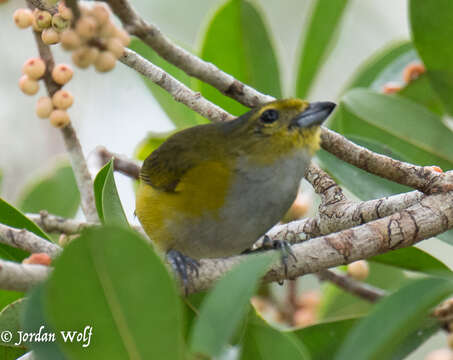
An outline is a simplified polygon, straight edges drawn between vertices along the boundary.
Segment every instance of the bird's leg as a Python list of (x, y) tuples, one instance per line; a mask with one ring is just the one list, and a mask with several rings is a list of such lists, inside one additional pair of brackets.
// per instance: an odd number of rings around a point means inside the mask
[(188, 276), (189, 272), (194, 273), (198, 277), (199, 273), (198, 269), (200, 265), (198, 261), (191, 258), (187, 256), (176, 250), (169, 250), (167, 253), (167, 257), (174, 271), (177, 272), (181, 279), (184, 287), (185, 295), (188, 296), (189, 284), (189, 280)]
[(262, 251), (274, 249), (280, 251), (281, 255), (281, 260), (283, 267), (284, 265), (285, 276), (287, 276), (288, 270), (288, 261), (291, 256), (297, 263), (297, 259), (293, 251), (289, 242), (282, 240), (272, 240), (268, 235), (264, 235), (262, 241), (261, 246), (253, 250), (247, 250), (242, 253), (250, 253), (256, 251)]

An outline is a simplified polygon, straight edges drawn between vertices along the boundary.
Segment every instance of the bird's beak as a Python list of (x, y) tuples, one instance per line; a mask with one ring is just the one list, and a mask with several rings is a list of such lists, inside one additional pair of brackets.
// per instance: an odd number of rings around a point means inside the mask
[(334, 109), (336, 105), (335, 103), (326, 101), (327, 102), (316, 102), (310, 103), (308, 107), (304, 111), (291, 121), (291, 126), (296, 126), (302, 128), (307, 128), (313, 126), (318, 126), (322, 124), (328, 117)]

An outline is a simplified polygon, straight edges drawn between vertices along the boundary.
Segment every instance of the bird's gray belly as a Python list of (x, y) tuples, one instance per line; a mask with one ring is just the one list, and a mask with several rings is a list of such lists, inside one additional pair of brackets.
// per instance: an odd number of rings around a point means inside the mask
[[(265, 233), (282, 218), (296, 197), (300, 181), (308, 164), (307, 160), (300, 153), (294, 156), (279, 162), (271, 167), (251, 166), (245, 162), (239, 165), (232, 181), (232, 185), (226, 199), (224, 207), (216, 214), (206, 213), (200, 218), (195, 221), (187, 220), (183, 233), (175, 234), (176, 241), (173, 248), (193, 258), (225, 257), (241, 253), (251, 247), (256, 240)], [(243, 172), (244, 167), (248, 170)]]

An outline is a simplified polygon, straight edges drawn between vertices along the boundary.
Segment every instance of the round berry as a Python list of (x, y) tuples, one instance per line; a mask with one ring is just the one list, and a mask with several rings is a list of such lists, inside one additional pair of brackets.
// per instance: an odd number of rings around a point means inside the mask
[(69, 21), (73, 19), (73, 15), (72, 10), (64, 5), (64, 3), (60, 1), (58, 5), (58, 12), (62, 18)]
[(403, 75), (403, 79), (405, 83), (409, 83), (414, 80), (418, 78), (421, 75), (426, 72), (425, 68), (422, 64), (418, 63), (413, 63), (408, 65), (404, 68)]
[(22, 29), (27, 28), (32, 25), (33, 19), (33, 14), (30, 9), (20, 8), (15, 11), (13, 15), (13, 19), (17, 27), (18, 27)]
[(22, 72), (32, 79), (37, 80), (41, 78), (44, 75), (46, 68), (45, 62), (40, 58), (29, 58), (24, 64), (22, 68)]
[(53, 95), (52, 100), (53, 105), (57, 108), (62, 110), (66, 110), (68, 108), (72, 105), (74, 100), (72, 95), (69, 91), (63, 90), (59, 90)]
[(47, 28), (42, 31), (41, 36), (43, 42), (48, 45), (52, 45), (58, 43), (60, 38), (60, 36), (58, 32), (52, 28)]
[(91, 10), (91, 15), (96, 19), (98, 24), (102, 26), (102, 25), (106, 24), (109, 20), (110, 15), (109, 12), (106, 7), (102, 4), (95, 4)]
[(73, 71), (71, 67), (69, 65), (63, 64), (58, 64), (53, 68), (52, 73), (52, 77), (55, 82), (61, 85), (65, 84), (71, 80), (73, 75)]
[(42, 30), (51, 26), (52, 16), (48, 11), (44, 11), (38, 10), (34, 12), (34, 16), (35, 22), (38, 28)]
[(392, 82), (390, 82), (383, 85), (382, 92), (385, 94), (393, 94), (398, 92), (402, 89), (400, 85), (398, 83)]
[(97, 22), (95, 18), (91, 16), (83, 16), (77, 21), (75, 29), (79, 36), (85, 39), (90, 39), (92, 38), (96, 35), (98, 26)]
[(81, 45), (81, 40), (79, 36), (74, 30), (68, 29), (67, 29), (60, 34), (60, 42), (62, 47), (66, 50), (74, 50), (80, 47)]
[(116, 61), (117, 60), (115, 56), (112, 52), (108, 51), (101, 51), (95, 62), (95, 67), (97, 71), (102, 72), (107, 72), (111, 70), (115, 67)]
[(113, 37), (113, 38), (108, 39), (106, 43), (106, 46), (109, 51), (113, 53), (116, 58), (120, 58), (124, 53), (124, 46), (120, 39), (118, 38)]
[(52, 26), (56, 32), (61, 32), (68, 28), (70, 24), (70, 21), (65, 19), (61, 16), (62, 15), (58, 13), (52, 16)]
[(116, 32), (116, 26), (109, 20), (100, 28), (99, 32), (99, 36), (103, 38), (109, 38), (115, 36)]
[(367, 261), (363, 260), (359, 260), (352, 263), (348, 264), (347, 268), (347, 272), (349, 276), (356, 280), (361, 281), (365, 280), (368, 277), (369, 273), (369, 266)]
[(98, 48), (94, 47), (82, 46), (74, 51), (72, 54), (72, 59), (75, 65), (83, 69), (88, 67), (95, 62), (99, 54), (100, 53)]
[(53, 106), (52, 101), (49, 96), (45, 96), (38, 99), (36, 106), (36, 113), (39, 118), (48, 118), (53, 110)]
[(50, 115), (50, 121), (51, 125), (55, 127), (60, 128), (64, 127), (69, 124), (70, 120), (68, 113), (64, 110), (56, 109), (58, 110), (53, 110), (51, 114)]
[(120, 28), (116, 28), (116, 30), (115, 37), (119, 38), (121, 42), (122, 42), (124, 46), (128, 46), (130, 43), (130, 37), (128, 33), (124, 30)]
[(39, 89), (39, 84), (37, 80), (32, 79), (26, 75), (23, 75), (19, 80), (19, 86), (23, 93), (27, 94), (28, 95), (33, 95), (37, 93)]

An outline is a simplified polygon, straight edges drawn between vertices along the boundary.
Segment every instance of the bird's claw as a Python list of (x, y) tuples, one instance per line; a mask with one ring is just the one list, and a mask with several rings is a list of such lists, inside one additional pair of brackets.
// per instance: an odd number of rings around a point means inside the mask
[(177, 272), (181, 279), (184, 287), (184, 290), (186, 297), (188, 294), (190, 282), (188, 277), (189, 273), (194, 273), (197, 278), (199, 274), (199, 269), (200, 263), (196, 260), (184, 255), (180, 252), (176, 250), (169, 250), (167, 253), (167, 257), (174, 271)]
[(297, 258), (294, 253), (289, 242), (282, 240), (272, 240), (268, 235), (264, 235), (261, 247), (257, 250), (268, 250), (272, 249), (279, 250), (281, 254), (281, 261), (284, 267), (285, 275), (286, 277), (288, 273), (288, 261), (290, 257), (297, 263)]

